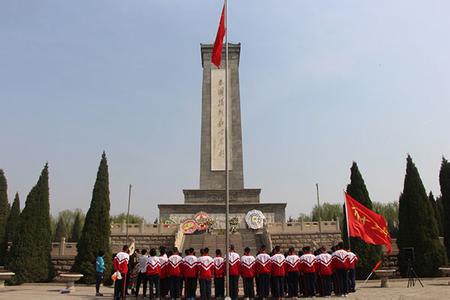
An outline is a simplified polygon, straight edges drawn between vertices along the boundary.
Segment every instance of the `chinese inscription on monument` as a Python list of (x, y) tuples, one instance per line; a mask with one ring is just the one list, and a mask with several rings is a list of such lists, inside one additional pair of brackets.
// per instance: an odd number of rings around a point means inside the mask
[[(213, 69), (211, 72), (211, 171), (221, 171), (225, 170), (225, 70), (221, 69)], [(230, 129), (228, 132), (229, 150), (231, 149), (230, 144), (231, 144), (230, 133)], [(231, 151), (229, 151), (229, 168), (231, 171)], [(231, 110), (228, 111), (229, 128), (231, 128), (230, 120)], [(231, 107), (230, 102), (227, 107)]]

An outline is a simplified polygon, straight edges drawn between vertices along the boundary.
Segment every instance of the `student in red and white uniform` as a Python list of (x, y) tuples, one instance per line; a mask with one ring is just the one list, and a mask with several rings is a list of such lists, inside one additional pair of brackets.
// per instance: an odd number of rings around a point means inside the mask
[(256, 257), (256, 261), (255, 265), (257, 274), (259, 279), (259, 289), (258, 293), (259, 297), (265, 298), (269, 298), (270, 285), (271, 263), (271, 257), (267, 253), (266, 246), (262, 245), (260, 249), (259, 253)]
[(209, 248), (203, 248), (203, 254), (198, 259), (198, 271), (200, 287), (200, 294), (202, 300), (211, 300), (211, 288), (212, 278), (214, 266), (214, 260), (209, 254)]
[(179, 254), (178, 249), (175, 248), (172, 253), (169, 250), (168, 256), (169, 256), (166, 268), (170, 289), (170, 298), (180, 298), (181, 296), (182, 270), (181, 272), (182, 258)]
[(161, 246), (159, 249), (160, 255), (159, 254), (160, 268), (160, 296), (163, 298), (167, 296), (168, 295), (169, 287), (167, 273), (167, 269), (166, 269), (168, 261), (168, 257), (167, 256), (165, 247)]
[(316, 268), (316, 257), (311, 252), (311, 247), (307, 246), (303, 248), (304, 254), (299, 258), (300, 266), (300, 272), (303, 272), (305, 286), (304, 291), (304, 296), (309, 297), (314, 297), (315, 295)]
[(349, 266), (348, 253), (344, 250), (344, 246), (341, 241), (335, 248), (335, 252), (333, 252), (332, 257), (332, 266), (336, 273), (337, 279), (337, 288), (335, 288), (335, 295), (342, 295), (346, 296), (349, 291), (348, 272)]
[(188, 255), (183, 258), (182, 271), (186, 282), (185, 291), (185, 297), (189, 300), (195, 300), (195, 296), (197, 287), (197, 266), (198, 260), (196, 256), (193, 248), (188, 249)]
[(234, 245), (230, 245), (229, 254), (228, 252), (227, 259), (226, 259), (228, 264), (229, 270), (229, 278), (230, 284), (229, 282), (230, 295), (229, 295), (233, 300), (238, 298), (238, 283), (239, 279), (240, 263), (240, 258), (239, 254), (235, 252), (235, 250)]
[(254, 288), (255, 266), (255, 262), (256, 260), (254, 256), (250, 255), (250, 248), (246, 247), (244, 250), (244, 254), (240, 260), (240, 270), (241, 276), (243, 280), (244, 294), (244, 298), (254, 298), (255, 296)]
[(299, 257), (296, 253), (294, 248), (292, 246), (289, 250), (288, 255), (286, 259), (285, 267), (287, 275), (288, 291), (288, 296), (289, 298), (298, 297), (299, 295)]
[[(161, 297), (160, 296), (160, 262), (159, 257), (156, 256), (156, 251), (153, 247), (150, 250), (149, 256), (147, 260), (147, 265), (146, 272), (149, 283), (150, 297), (150, 299), (157, 298)], [(155, 293), (154, 295), (154, 291), (155, 289)]]
[(214, 276), (215, 294), (215, 298), (224, 298), (224, 289), (225, 265), (225, 261), (223, 257), (220, 249), (217, 249), (215, 258), (213, 259), (214, 265)]
[(285, 266), (285, 256), (281, 252), (280, 246), (275, 246), (273, 255), (271, 258), (271, 264), (272, 290), (272, 297), (277, 299), (281, 299), (284, 295), (284, 288)]
[(327, 297), (331, 296), (332, 284), (332, 276), (333, 272), (332, 263), (332, 256), (327, 252), (325, 247), (321, 247), (320, 250), (321, 253), (316, 256), (316, 270), (318, 275), (320, 279), (320, 288), (319, 292), (321, 297)]
[(128, 271), (128, 264), (130, 256), (129, 255), (129, 249), (127, 245), (124, 245), (122, 251), (116, 254), (114, 258), (113, 263), (114, 271), (120, 274), (115, 281), (114, 290), (114, 299), (119, 300), (125, 296), (126, 288), (126, 278)]
[(349, 292), (354, 293), (355, 291), (355, 271), (356, 263), (357, 263), (359, 259), (357, 255), (349, 250), (348, 248), (347, 250), (348, 254), (349, 270), (348, 274), (349, 278)]

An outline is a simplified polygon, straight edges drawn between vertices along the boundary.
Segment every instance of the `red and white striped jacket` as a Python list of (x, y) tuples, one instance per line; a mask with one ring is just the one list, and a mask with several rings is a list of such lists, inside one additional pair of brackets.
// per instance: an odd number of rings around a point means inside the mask
[(154, 257), (150, 256), (147, 259), (147, 263), (146, 274), (149, 275), (160, 275), (160, 264), (159, 257), (153, 256)]
[(232, 276), (237, 276), (239, 275), (240, 263), (240, 255), (235, 252), (229, 252), (227, 259), (229, 264), (229, 275)]
[(271, 258), (271, 275), (277, 277), (284, 277), (285, 275), (285, 258), (283, 254), (277, 253), (278, 254), (274, 254)]
[(295, 272), (299, 272), (299, 256), (294, 254), (292, 255), (288, 255), (286, 258), (285, 269), (287, 273)]
[(256, 269), (256, 273), (259, 274), (266, 274), (271, 273), (271, 260), (270, 256), (266, 253), (261, 253), (256, 256), (256, 265), (255, 263)]
[(316, 256), (316, 269), (317, 273), (321, 276), (328, 276), (332, 275), (333, 270), (332, 261), (332, 256), (328, 253), (322, 253)]
[(307, 273), (315, 273), (316, 271), (316, 258), (313, 254), (309, 253), (302, 255), (299, 260), (300, 262), (300, 268), (299, 266), (300, 272)]
[(198, 262), (197, 267), (200, 280), (201, 279), (211, 279), (213, 274), (214, 263), (214, 259), (208, 255), (203, 255), (198, 258)]
[(342, 249), (340, 249), (333, 252), (332, 257), (333, 270), (334, 269), (347, 269), (349, 268), (348, 253), (348, 252)]
[(167, 271), (168, 258), (166, 254), (159, 256), (160, 266), (160, 279), (164, 279), (168, 276)]
[(255, 277), (255, 262), (256, 260), (254, 256), (248, 255), (243, 255), (240, 260), (240, 272), (242, 277), (245, 278), (251, 278)]
[(220, 256), (216, 256), (214, 259), (214, 277), (219, 278), (220, 278), (224, 277), (225, 273), (225, 267), (224, 258)]
[(118, 271), (123, 274), (126, 274), (128, 271), (129, 254), (124, 252), (120, 252), (118, 253), (117, 253), (113, 261), (114, 270), (117, 271)]
[(172, 277), (182, 277), (181, 267), (182, 263), (182, 257), (177, 254), (176, 254), (169, 256), (168, 261), (166, 267), (166, 271), (167, 276)]
[(354, 269), (359, 259), (357, 255), (354, 253), (350, 251), (347, 251), (348, 253), (349, 269)]
[(182, 273), (185, 278), (196, 278), (197, 276), (197, 268), (198, 260), (196, 256), (192, 255), (187, 255), (187, 256), (183, 258), (182, 269)]

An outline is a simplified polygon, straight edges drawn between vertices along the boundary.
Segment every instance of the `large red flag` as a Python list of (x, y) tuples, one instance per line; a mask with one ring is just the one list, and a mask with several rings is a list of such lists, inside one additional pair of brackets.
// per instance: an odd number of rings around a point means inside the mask
[(217, 68), (220, 68), (222, 58), (223, 40), (223, 39), (225, 35), (225, 7), (224, 5), (222, 12), (220, 22), (215, 41), (211, 60), (213, 64), (217, 66)]
[(367, 243), (377, 245), (385, 245), (388, 251), (388, 256), (392, 250), (391, 245), (391, 238), (387, 228), (386, 221), (384, 217), (369, 209), (354, 199), (345, 192), (346, 202), (346, 209), (348, 226), (349, 236), (360, 238)]

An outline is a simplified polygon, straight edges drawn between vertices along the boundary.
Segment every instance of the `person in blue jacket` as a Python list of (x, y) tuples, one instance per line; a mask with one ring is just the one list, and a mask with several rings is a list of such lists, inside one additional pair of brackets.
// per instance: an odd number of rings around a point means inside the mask
[(99, 251), (97, 256), (96, 259), (96, 296), (103, 296), (102, 292), (101, 294), (100, 291), (100, 285), (102, 281), (105, 269), (105, 265), (103, 255), (104, 257), (104, 253), (103, 251)]

